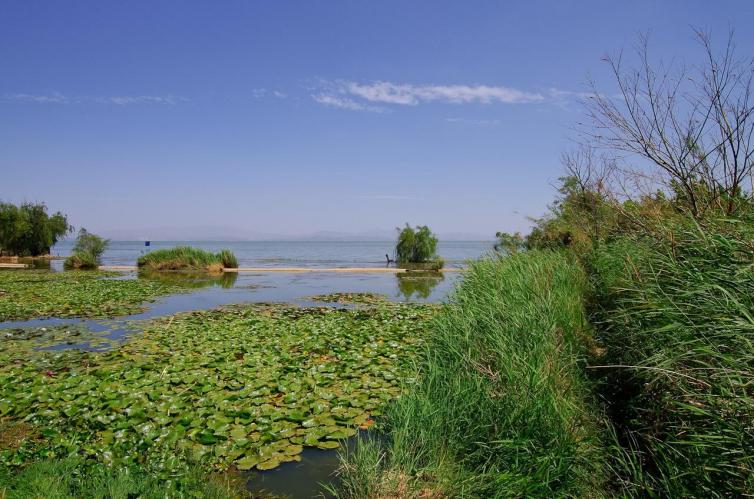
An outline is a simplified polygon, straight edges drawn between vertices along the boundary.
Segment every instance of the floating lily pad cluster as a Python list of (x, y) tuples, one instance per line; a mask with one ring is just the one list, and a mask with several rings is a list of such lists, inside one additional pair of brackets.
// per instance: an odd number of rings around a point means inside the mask
[(91, 350), (104, 349), (112, 346), (112, 341), (107, 338), (107, 331), (94, 332), (89, 330), (84, 324), (67, 324), (63, 325), (0, 329), (0, 350), (17, 349), (23, 344), (29, 347), (38, 349), (51, 348), (61, 349), (66, 348), (83, 348)]
[(384, 295), (375, 293), (355, 293), (338, 292), (334, 293), (313, 296), (309, 299), (313, 301), (318, 301), (328, 303), (352, 303), (369, 304), (378, 303), (386, 301), (386, 297)]
[(94, 271), (61, 272), (57, 273), (44, 270), (0, 270), (0, 321), (28, 319), (47, 316), (100, 318), (137, 313), (143, 310), (143, 304), (165, 294), (179, 292), (181, 288), (164, 282), (139, 279), (106, 279), (119, 274)]
[[(340, 440), (371, 424), (383, 404), (398, 395), (434, 309), (430, 306), (382, 303), (372, 307), (347, 310), (328, 307), (300, 308), (285, 306), (236, 306), (217, 310), (177, 315), (148, 323), (144, 332), (117, 348), (106, 352), (67, 351), (39, 351), (30, 340), (0, 343), (0, 418), (35, 425), (46, 439), (34, 449), (35, 457), (56, 457), (77, 453), (106, 463), (143, 464), (167, 476), (190, 460), (218, 468), (271, 469), (283, 462), (297, 460), (304, 447), (336, 448)], [(10, 464), (23, 462), (29, 449), (0, 450), (0, 460)]]

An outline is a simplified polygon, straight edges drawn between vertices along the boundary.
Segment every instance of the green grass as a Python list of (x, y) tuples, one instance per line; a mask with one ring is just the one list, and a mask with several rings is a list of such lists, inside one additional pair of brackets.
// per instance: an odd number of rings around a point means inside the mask
[(5, 270), (0, 270), (0, 321), (29, 319), (41, 317), (70, 317), (103, 318), (136, 313), (144, 310), (144, 303), (166, 294), (178, 292), (182, 289), (168, 283), (144, 280), (107, 279), (118, 274), (97, 271), (87, 272), (74, 271), (60, 272), (52, 272), (44, 270)]
[(501, 259), (484, 259), (472, 265), (448, 304), (431, 324), (431, 332), (418, 367), (418, 381), (386, 411), (385, 444), (376, 439), (360, 445), (354, 454), (346, 458), (342, 472), (343, 484), (336, 494), (348, 498), (407, 497), (520, 497), (601, 496), (604, 477), (599, 431), (583, 366), (591, 333), (582, 301), (589, 286), (581, 268), (559, 253), (534, 251)]
[(77, 252), (67, 257), (64, 262), (64, 268), (68, 270), (73, 269), (90, 270), (99, 268), (99, 262), (96, 257), (88, 253), (82, 252)]
[(187, 246), (181, 246), (173, 248), (156, 250), (139, 257), (137, 261), (137, 266), (145, 270), (158, 271), (183, 270), (199, 270), (219, 272), (224, 268), (237, 268), (238, 264), (235, 255), (229, 250), (225, 249), (218, 253), (211, 252)]
[(127, 499), (137, 497), (148, 499), (161, 499), (167, 497), (197, 497), (219, 499), (245, 497), (241, 481), (228, 476), (208, 476), (195, 468), (190, 468), (168, 480), (160, 479), (137, 468), (114, 468), (103, 465), (92, 465), (75, 458), (56, 460), (44, 460), (35, 462), (21, 469), (12, 469), (0, 466), (0, 497), (7, 499), (68, 499), (85, 497), (95, 499)]
[(754, 495), (754, 329), (754, 235), (748, 223), (728, 221), (701, 228), (692, 223), (668, 225), (665, 232), (673, 237), (658, 240), (644, 237), (620, 239), (598, 249), (589, 263), (596, 282), (595, 324), (607, 352), (599, 364), (612, 367), (594, 368), (622, 451), (615, 453), (621, 488), (631, 494), (673, 497), (725, 497)]

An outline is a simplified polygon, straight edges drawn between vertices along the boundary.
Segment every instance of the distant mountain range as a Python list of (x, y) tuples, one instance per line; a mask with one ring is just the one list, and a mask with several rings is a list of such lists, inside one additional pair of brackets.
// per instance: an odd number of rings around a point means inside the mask
[[(396, 236), (396, 230), (376, 230), (353, 233), (337, 231), (318, 231), (302, 234), (280, 234), (236, 229), (224, 227), (195, 226), (197, 227), (158, 227), (146, 229), (138, 229), (108, 230), (97, 233), (112, 240), (135, 241), (143, 240), (166, 241), (284, 241), (288, 240), (305, 241), (383, 241), (394, 240)], [(493, 240), (493, 235), (456, 232), (445, 233), (439, 232), (438, 236), (441, 240), (452, 241), (476, 241)]]

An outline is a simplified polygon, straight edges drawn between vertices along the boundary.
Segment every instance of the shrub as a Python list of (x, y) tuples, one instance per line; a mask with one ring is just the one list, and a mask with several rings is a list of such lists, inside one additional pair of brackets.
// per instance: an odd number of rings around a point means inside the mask
[(60, 238), (69, 233), (72, 229), (65, 216), (59, 212), (48, 216), (46, 205), (42, 204), (25, 203), (18, 206), (8, 203), (0, 203), (0, 253), (6, 253), (19, 256), (36, 256), (49, 254), (50, 249)]
[(66, 269), (95, 269), (99, 267), (101, 257), (110, 241), (100, 237), (82, 228), (79, 232), (71, 255), (65, 260), (64, 265)]
[(438, 240), (427, 226), (419, 226), (412, 228), (408, 224), (402, 229), (397, 229), (399, 232), (396, 247), (396, 259), (399, 264), (403, 265), (411, 263), (427, 263), (435, 260), (439, 261), (436, 251)]
[(225, 268), (237, 267), (236, 258), (230, 250), (224, 250), (219, 253), (215, 253), (187, 246), (156, 250), (141, 256), (137, 261), (137, 265), (141, 268), (156, 271), (183, 270), (200, 270), (214, 272), (218, 272)]

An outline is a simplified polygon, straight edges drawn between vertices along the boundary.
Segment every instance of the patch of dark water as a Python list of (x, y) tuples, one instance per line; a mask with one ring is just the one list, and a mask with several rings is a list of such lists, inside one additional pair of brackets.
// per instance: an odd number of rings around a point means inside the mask
[(361, 430), (357, 435), (348, 439), (342, 444), (340, 449), (326, 450), (305, 447), (301, 455), (301, 461), (284, 463), (274, 469), (266, 471), (255, 470), (247, 473), (247, 488), (255, 497), (268, 498), (302, 499), (321, 498), (333, 498), (332, 494), (327, 490), (326, 486), (337, 488), (340, 480), (337, 472), (341, 464), (340, 453), (353, 453), (360, 440), (373, 439), (384, 441), (383, 435), (369, 431)]

